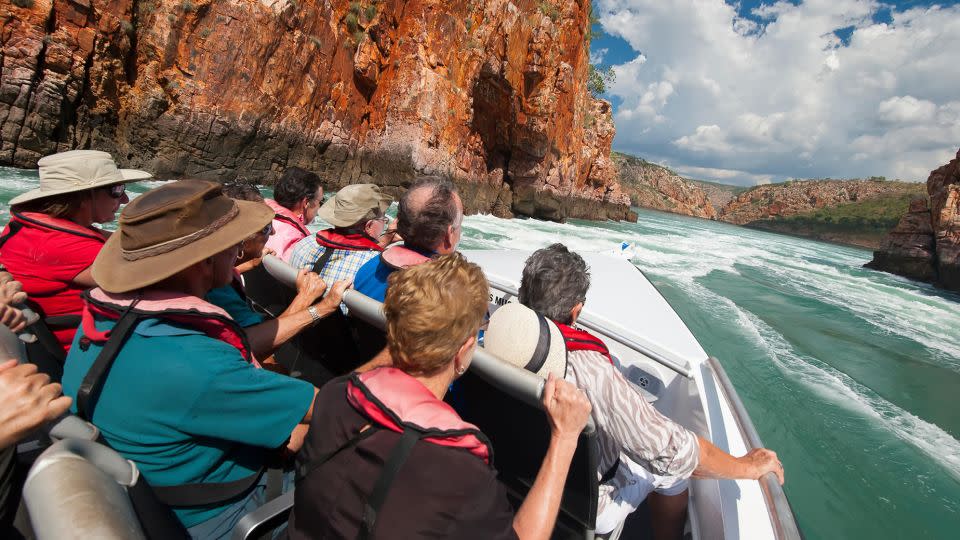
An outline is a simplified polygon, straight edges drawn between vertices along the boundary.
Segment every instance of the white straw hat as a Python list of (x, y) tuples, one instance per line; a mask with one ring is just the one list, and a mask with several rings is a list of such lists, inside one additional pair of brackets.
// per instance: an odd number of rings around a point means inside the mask
[(567, 363), (566, 358), (566, 349), (562, 335), (555, 323), (520, 303), (509, 303), (494, 311), (484, 335), (484, 349), (502, 360), (546, 378), (549, 372), (560, 378), (565, 376)]
[(109, 153), (95, 150), (72, 150), (43, 157), (38, 162), (40, 184), (38, 188), (14, 197), (9, 204), (14, 205), (42, 198), (151, 178), (151, 174), (144, 171), (129, 169), (118, 169), (114, 161)]

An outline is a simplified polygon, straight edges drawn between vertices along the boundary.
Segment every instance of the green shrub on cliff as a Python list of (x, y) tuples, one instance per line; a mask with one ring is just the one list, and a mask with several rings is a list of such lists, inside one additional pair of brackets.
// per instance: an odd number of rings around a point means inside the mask
[(588, 68), (587, 89), (594, 97), (598, 97), (607, 91), (607, 87), (616, 81), (616, 74), (614, 68), (610, 66), (606, 68), (599, 68), (590, 63)]

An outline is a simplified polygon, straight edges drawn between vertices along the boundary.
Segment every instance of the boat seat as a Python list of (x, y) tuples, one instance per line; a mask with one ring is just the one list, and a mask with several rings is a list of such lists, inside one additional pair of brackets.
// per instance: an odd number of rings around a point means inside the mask
[[(483, 377), (470, 371), (458, 380), (453, 400), (463, 419), (478, 426), (491, 441), (494, 449), (494, 465), (514, 504), (518, 507), (529, 491), (538, 473), (550, 440), (550, 428), (544, 412), (530, 403), (538, 399), (533, 395), (523, 401), (503, 390), (512, 384), (508, 381), (491, 380), (490, 373)], [(596, 520), (599, 491), (597, 456), (596, 431), (587, 429), (580, 434), (577, 449), (568, 473), (562, 501), (553, 538), (592, 538)]]
[(294, 491), (290, 490), (242, 517), (231, 533), (231, 540), (245, 540), (265, 537), (268, 532), (287, 522), (289, 514), (294, 504)]
[(119, 539), (147, 539), (126, 490), (138, 483), (139, 473), (135, 465), (107, 447), (91, 441), (79, 439), (65, 439), (48, 448), (36, 461), (27, 476), (23, 491), (24, 501), (31, 517), (31, 523), (38, 540), (80, 538)]

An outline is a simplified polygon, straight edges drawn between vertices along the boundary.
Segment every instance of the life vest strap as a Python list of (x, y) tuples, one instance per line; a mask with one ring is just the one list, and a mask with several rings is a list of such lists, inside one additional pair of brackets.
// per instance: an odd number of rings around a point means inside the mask
[(411, 428), (405, 428), (398, 442), (394, 447), (381, 472), (365, 505), (361, 524), (358, 534), (358, 540), (367, 540), (372, 537), (379, 512), (388, 494), (397, 475), (409, 456), (416, 443), (423, 437), (423, 433)]

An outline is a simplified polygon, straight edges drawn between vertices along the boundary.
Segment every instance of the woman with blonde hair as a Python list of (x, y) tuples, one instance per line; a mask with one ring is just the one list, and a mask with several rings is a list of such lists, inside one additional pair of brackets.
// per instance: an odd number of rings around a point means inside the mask
[(442, 400), (452, 381), (467, 371), (477, 346), (476, 337), (487, 311), (488, 285), (480, 268), (455, 253), (391, 274), (385, 304), (388, 347), (395, 365), (330, 381), (318, 394), (311, 426), (298, 460), (296, 497), (289, 528), (291, 538), (500, 538), (547, 539), (553, 530), (568, 469), (590, 409), (585, 396), (570, 384), (551, 377), (544, 388), (543, 401), (553, 433), (539, 473), (527, 498), (514, 515), (504, 488), (497, 480), (489, 441), (478, 428), (464, 421)]

